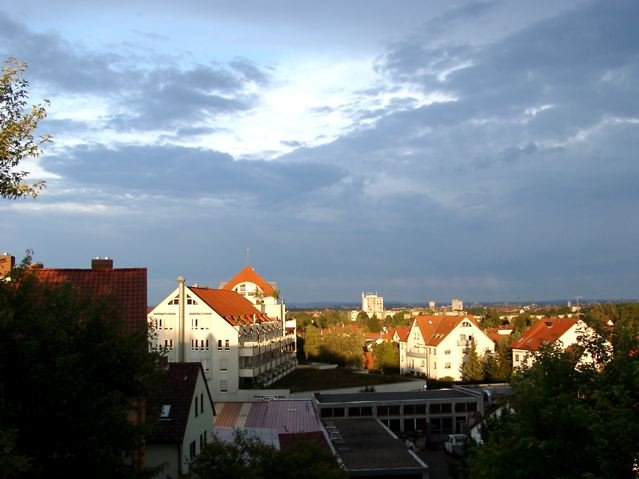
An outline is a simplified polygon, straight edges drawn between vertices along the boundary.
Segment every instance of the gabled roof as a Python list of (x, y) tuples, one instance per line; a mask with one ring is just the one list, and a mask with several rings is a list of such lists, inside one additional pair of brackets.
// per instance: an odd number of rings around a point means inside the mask
[(191, 286), (187, 288), (196, 295), (212, 309), (229, 323), (233, 326), (239, 326), (272, 321), (270, 318), (256, 309), (252, 303), (235, 291), (227, 290), (196, 287)]
[(466, 319), (479, 328), (477, 321), (472, 315), (462, 316), (432, 316), (421, 315), (416, 318), (416, 321), (426, 345), (435, 346), (439, 345), (457, 326)]
[(389, 328), (387, 332), (383, 334), (383, 339), (387, 341), (392, 341), (396, 333), (398, 338), (398, 340), (405, 343), (408, 339), (410, 332), (410, 327), (406, 326), (401, 326), (403, 327)]
[(60, 285), (66, 283), (70, 283), (79, 290), (94, 297), (111, 300), (113, 305), (121, 316), (127, 330), (131, 332), (147, 328), (147, 268), (80, 269), (34, 268), (30, 269), (38, 280), (54, 285)]
[(575, 318), (546, 318), (539, 321), (531, 327), (519, 338), (511, 344), (511, 348), (524, 350), (537, 351), (542, 345), (555, 342), (579, 321)]
[[(200, 374), (207, 389), (209, 406), (213, 409), (213, 404), (200, 362), (185, 362), (183, 363), (168, 363), (168, 368), (163, 373), (158, 381), (157, 394), (149, 398), (147, 411), (155, 417), (148, 417), (149, 422), (153, 424), (151, 432), (147, 439), (148, 443), (163, 444), (182, 444), (192, 406), (198, 378)], [(166, 412), (165, 417), (160, 416), (164, 406)]]
[(257, 273), (250, 265), (247, 265), (227, 283), (220, 288), (226, 290), (231, 290), (240, 283), (249, 282), (256, 284), (261, 289), (263, 294), (267, 296), (274, 294), (274, 288)]

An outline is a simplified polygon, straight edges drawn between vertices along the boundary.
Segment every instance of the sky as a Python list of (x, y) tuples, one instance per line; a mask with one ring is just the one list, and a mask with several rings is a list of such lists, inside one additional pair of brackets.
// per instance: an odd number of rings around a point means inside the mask
[(36, 199), (0, 200), (3, 222), (0, 247), (20, 259), (28, 248), (47, 267), (86, 268), (93, 257), (113, 257), (115, 267), (148, 267), (149, 305), (157, 304), (174, 290), (178, 275), (190, 282), (217, 287), (249, 263), (268, 281), (276, 281), (287, 305), (325, 301), (358, 302), (362, 291), (380, 293), (387, 302), (448, 303), (454, 297), (470, 302), (639, 298), (639, 1), (581, 1), (326, 0), (322, 2), (287, 0), (80, 1), (0, 0), (0, 58), (15, 57), (26, 62), (31, 105), (49, 99), (48, 118), (39, 124), (39, 133), (53, 135), (42, 156), (23, 165), (32, 180), (46, 179), (47, 189)]

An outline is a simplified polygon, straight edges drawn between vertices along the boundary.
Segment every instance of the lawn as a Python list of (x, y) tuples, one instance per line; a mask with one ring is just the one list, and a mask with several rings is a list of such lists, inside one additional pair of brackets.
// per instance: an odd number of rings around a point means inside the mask
[(344, 368), (339, 368), (328, 370), (308, 369), (304, 368), (295, 370), (277, 382), (269, 386), (276, 389), (281, 388), (288, 389), (292, 392), (315, 391), (338, 388), (375, 386), (375, 385), (409, 381), (411, 378), (399, 375), (377, 374), (360, 374), (356, 373), (352, 370)]

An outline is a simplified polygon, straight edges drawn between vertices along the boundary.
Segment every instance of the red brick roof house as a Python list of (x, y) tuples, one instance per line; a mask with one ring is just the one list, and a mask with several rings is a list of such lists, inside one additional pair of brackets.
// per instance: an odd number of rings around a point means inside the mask
[(577, 343), (578, 337), (586, 331), (586, 325), (581, 321), (575, 318), (546, 318), (537, 322), (524, 333), (521, 337), (514, 341), (511, 345), (513, 357), (513, 368), (531, 367), (534, 362), (536, 354), (543, 345), (553, 343), (559, 344), (562, 348), (566, 349)]
[(152, 430), (146, 441), (145, 467), (163, 467), (157, 478), (175, 478), (188, 475), (190, 462), (200, 453), (203, 447), (212, 437), (215, 412), (213, 401), (200, 362), (189, 363), (168, 363), (161, 376), (157, 394), (149, 400), (147, 421), (152, 424)]
[(146, 330), (147, 326), (146, 318), (147, 304), (147, 268), (113, 268), (113, 260), (108, 258), (97, 258), (92, 260), (91, 269), (47, 268), (33, 267), (32, 271), (38, 280), (55, 285), (69, 283), (82, 292), (94, 297), (108, 300), (124, 323), (126, 330), (130, 332)]

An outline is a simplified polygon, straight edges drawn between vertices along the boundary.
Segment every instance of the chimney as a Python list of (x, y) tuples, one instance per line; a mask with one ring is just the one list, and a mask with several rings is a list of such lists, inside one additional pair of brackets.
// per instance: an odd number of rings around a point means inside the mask
[(113, 269), (113, 260), (107, 257), (103, 258), (97, 257), (91, 260), (91, 270), (109, 270)]
[(4, 277), (9, 275), (11, 271), (15, 266), (15, 257), (6, 252), (0, 255), (0, 278)]

